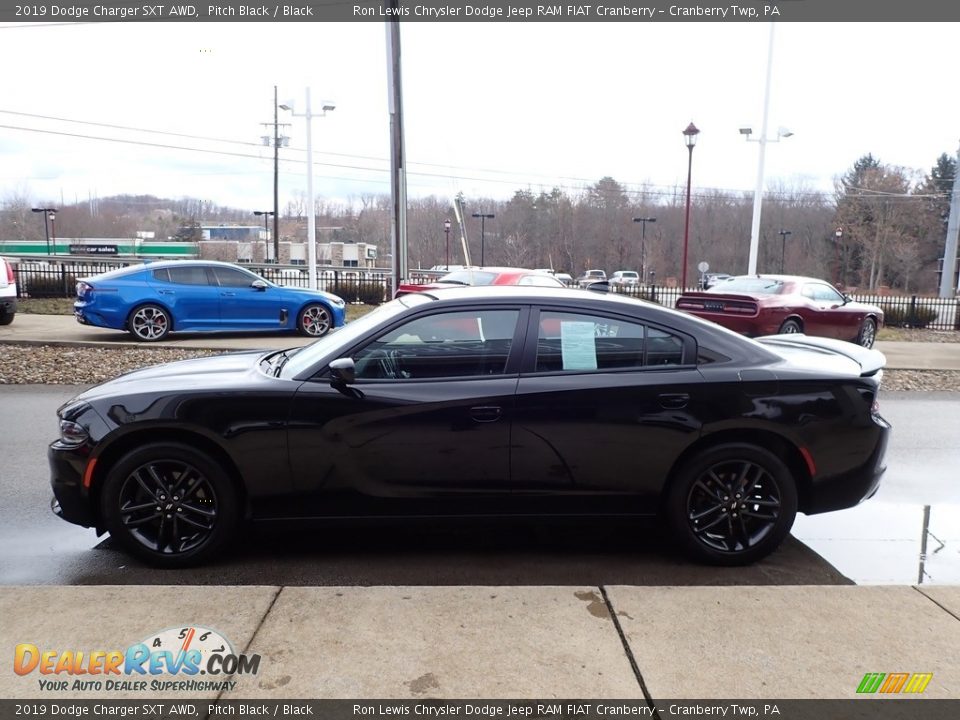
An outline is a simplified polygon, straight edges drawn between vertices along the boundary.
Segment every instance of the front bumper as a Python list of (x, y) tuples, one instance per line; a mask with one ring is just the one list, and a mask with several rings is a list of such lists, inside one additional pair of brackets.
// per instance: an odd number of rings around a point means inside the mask
[(51, 503), (51, 509), (59, 517), (71, 523), (87, 527), (97, 526), (97, 515), (94, 509), (92, 496), (88, 488), (83, 487), (83, 477), (87, 464), (87, 458), (79, 453), (77, 449), (64, 447), (58, 440), (48, 447), (48, 459), (51, 475), (51, 484), (54, 497)]

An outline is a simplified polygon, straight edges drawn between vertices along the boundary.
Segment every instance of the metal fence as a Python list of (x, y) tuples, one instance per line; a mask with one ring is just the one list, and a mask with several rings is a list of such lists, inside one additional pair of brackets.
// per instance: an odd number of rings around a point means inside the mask
[[(119, 261), (62, 261), (55, 264), (36, 262), (13, 263), (19, 298), (74, 298), (77, 279), (140, 263)], [(852, 300), (877, 305), (885, 311), (885, 326), (960, 331), (960, 309), (956, 298), (939, 298), (920, 296), (855, 294)], [(348, 302), (379, 304), (393, 297), (392, 279), (388, 271), (320, 266), (317, 271), (317, 288), (338, 295)], [(308, 271), (302, 265), (243, 265), (248, 269), (277, 284), (302, 288), (309, 287)], [(611, 292), (647, 299), (672, 308), (683, 291), (678, 288), (656, 286), (632, 287), (610, 286)], [(430, 282), (444, 273), (417, 270), (412, 272), (409, 282), (419, 284)]]

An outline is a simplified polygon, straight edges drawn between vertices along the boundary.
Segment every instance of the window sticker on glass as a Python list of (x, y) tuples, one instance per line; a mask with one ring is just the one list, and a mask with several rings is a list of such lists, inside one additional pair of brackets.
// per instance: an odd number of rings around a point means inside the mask
[(597, 356), (595, 336), (595, 326), (593, 322), (573, 321), (561, 321), (561, 347), (563, 370), (597, 370)]

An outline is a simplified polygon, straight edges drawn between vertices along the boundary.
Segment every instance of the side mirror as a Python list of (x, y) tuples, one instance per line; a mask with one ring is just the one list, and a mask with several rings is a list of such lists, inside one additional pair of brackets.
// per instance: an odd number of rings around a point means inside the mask
[(347, 385), (352, 384), (355, 380), (355, 365), (352, 358), (347, 357), (345, 358), (339, 358), (331, 362), (329, 366), (331, 374), (331, 385)]
[(267, 282), (261, 279), (257, 279), (251, 282), (251, 287), (258, 291), (262, 291), (266, 290), (269, 286)]

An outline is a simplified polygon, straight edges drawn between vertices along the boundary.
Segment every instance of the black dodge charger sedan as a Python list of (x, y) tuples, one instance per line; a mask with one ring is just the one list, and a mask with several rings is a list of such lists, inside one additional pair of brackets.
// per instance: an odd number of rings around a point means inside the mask
[(507, 287), (449, 289), (403, 296), (304, 348), (277, 352), (244, 352), (171, 363), (132, 372), (83, 392), (59, 409), (61, 436), (49, 446), (54, 512), (71, 522), (109, 533), (131, 553), (154, 565), (176, 567), (203, 562), (228, 547), (243, 522), (267, 519), (478, 515), (629, 516), (661, 515), (677, 540), (694, 559), (730, 566), (759, 560), (779, 546), (798, 512), (819, 513), (853, 506), (877, 491), (890, 427), (879, 414), (877, 401), (884, 355), (846, 342), (793, 334), (754, 341), (692, 316), (638, 300), (588, 291)]

